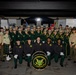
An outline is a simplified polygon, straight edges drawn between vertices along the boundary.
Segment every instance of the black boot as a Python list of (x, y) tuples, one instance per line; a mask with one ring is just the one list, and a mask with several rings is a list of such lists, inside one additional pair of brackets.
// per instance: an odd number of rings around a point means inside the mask
[(73, 62), (76, 63), (76, 61)]
[(63, 64), (60, 64), (61, 67), (63, 67)]
[(51, 64), (51, 62), (49, 62), (48, 65), (49, 67)]
[(28, 61), (27, 66), (30, 67), (30, 63)]
[(14, 69), (18, 68), (17, 67), (17, 65), (15, 65)]

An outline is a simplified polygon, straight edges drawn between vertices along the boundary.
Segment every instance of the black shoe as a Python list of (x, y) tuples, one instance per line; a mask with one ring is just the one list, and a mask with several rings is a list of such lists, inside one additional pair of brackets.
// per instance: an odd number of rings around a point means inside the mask
[(18, 68), (17, 67), (17, 65), (15, 65), (14, 69)]
[(50, 64), (52, 63), (48, 63), (48, 66), (52, 65)]
[(5, 60), (0, 60), (3, 62), (5, 62)]
[(69, 58), (68, 60), (70, 61), (72, 59)]
[(27, 63), (27, 66), (30, 67), (30, 63)]
[(61, 63), (61, 67), (63, 67), (63, 65)]
[(76, 63), (76, 61), (73, 62)]

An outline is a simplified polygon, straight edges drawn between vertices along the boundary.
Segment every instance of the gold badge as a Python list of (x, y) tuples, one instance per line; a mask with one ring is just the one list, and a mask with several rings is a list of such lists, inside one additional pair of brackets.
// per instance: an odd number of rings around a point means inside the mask
[(62, 46), (63, 45), (59, 46), (62, 47)]
[(22, 48), (22, 46), (19, 46), (19, 48)]
[(40, 42), (40, 47), (42, 45)]
[(32, 45), (29, 46), (32, 47)]
[(52, 44), (49, 45), (52, 46)]

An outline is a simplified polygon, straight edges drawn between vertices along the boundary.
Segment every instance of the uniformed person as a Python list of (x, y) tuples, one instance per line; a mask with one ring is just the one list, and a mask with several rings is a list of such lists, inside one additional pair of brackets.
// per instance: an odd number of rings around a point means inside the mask
[(17, 39), (19, 39), (22, 45), (23, 44), (24, 44), (23, 36), (21, 28), (18, 29), (18, 34), (15, 35), (17, 35)]
[(40, 26), (37, 26), (37, 30), (35, 34), (36, 35), (36, 39), (39, 35), (41, 38), (41, 33)]
[(66, 58), (66, 43), (64, 39), (67, 37), (64, 37), (64, 35), (63, 30), (60, 30), (59, 33), (59, 38), (60, 38), (62, 42), (62, 46), (63, 45), (65, 49), (65, 54), (64, 52)]
[(31, 28), (29, 24), (27, 27), (28, 34), (30, 35), (30, 30)]
[(10, 40), (9, 31), (10, 30), (6, 29), (5, 34), (3, 36), (3, 44), (2, 42), (4, 53), (7, 57), (6, 56), (6, 60), (10, 60), (11, 58), (9, 56), (9, 52)]
[(36, 42), (34, 46), (34, 52), (39, 51), (43, 51), (43, 42), (42, 44), (41, 39), (39, 35), (36, 40)]
[(42, 43), (45, 43), (47, 39), (47, 31), (45, 30), (44, 30), (42, 35), (41, 33), (41, 39)]
[(64, 55), (64, 47), (61, 42), (61, 41), (60, 37), (57, 42), (57, 44), (55, 44), (54, 49), (54, 59), (57, 64), (58, 61), (60, 57), (60, 63), (61, 67), (63, 67), (64, 59), (65, 58)]
[(25, 44), (30, 36), (26, 27), (24, 31), (23, 38), (24, 44)]
[(73, 59), (75, 64), (76, 62), (76, 28), (74, 28), (73, 27), (72, 32), (69, 39), (70, 49), (70, 59)]
[(41, 27), (41, 34), (42, 34), (44, 29), (43, 24)]
[(53, 34), (52, 30), (48, 30), (47, 37), (50, 37), (52, 41), (53, 35)]
[(52, 41), (52, 43), (55, 44), (57, 43), (57, 38), (58, 40), (59, 36), (56, 30), (55, 29), (52, 35), (52, 39), (51, 37)]
[(51, 64), (51, 60), (53, 56), (54, 52), (53, 47), (54, 49), (54, 44), (53, 46), (52, 41), (50, 37), (48, 37), (46, 43), (45, 43), (43, 48), (44, 48), (45, 53), (47, 54), (48, 60), (48, 66), (52, 65)]
[(0, 28), (0, 60), (3, 61), (4, 61), (3, 56), (3, 44), (2, 46), (3, 40), (3, 32), (1, 32), (1, 29), (4, 29), (2, 28)]
[(35, 43), (36, 41), (36, 36), (34, 32), (33, 27), (31, 30), (30, 37), (32, 41), (32, 43)]
[(27, 62), (27, 66), (30, 67), (31, 57), (33, 53), (34, 49), (34, 45), (33, 45), (30, 37), (29, 37), (26, 44), (24, 44), (24, 51), (25, 59)]
[(23, 58), (23, 48), (24, 50), (23, 45), (20, 44), (20, 40), (18, 38), (16, 41), (16, 46), (15, 44), (13, 49), (14, 61), (14, 67), (16, 70), (17, 66), (17, 62), (19, 58), (19, 64), (22, 64)]

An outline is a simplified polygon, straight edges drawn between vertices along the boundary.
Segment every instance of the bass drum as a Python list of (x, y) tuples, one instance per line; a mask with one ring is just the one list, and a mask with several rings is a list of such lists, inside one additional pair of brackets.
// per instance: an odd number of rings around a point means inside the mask
[(36, 69), (43, 69), (47, 66), (48, 62), (48, 60), (46, 54), (42, 51), (36, 51), (32, 56), (32, 66)]

